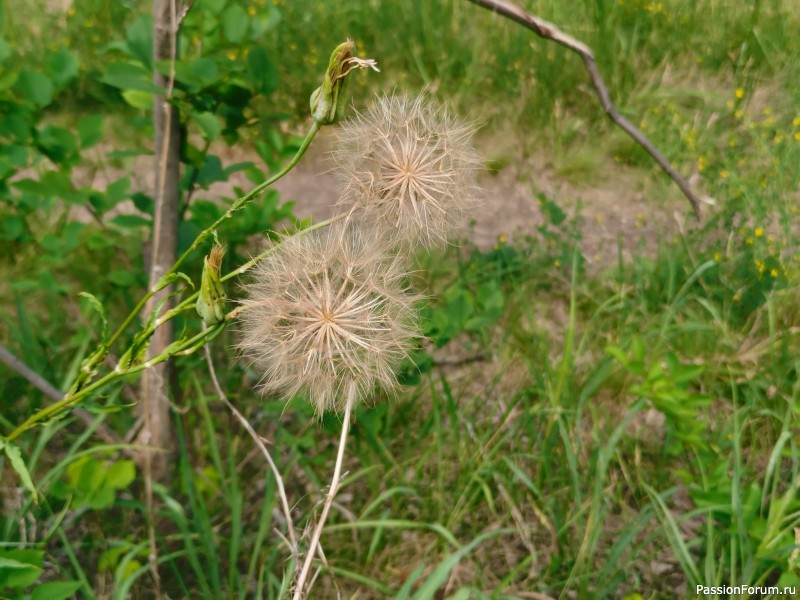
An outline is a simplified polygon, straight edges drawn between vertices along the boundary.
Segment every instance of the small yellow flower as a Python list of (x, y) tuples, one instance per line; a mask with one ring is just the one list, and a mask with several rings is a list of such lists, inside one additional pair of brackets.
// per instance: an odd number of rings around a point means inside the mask
[(734, 113), (734, 118), (738, 120), (739, 119), (741, 119), (743, 115), (743, 111), (741, 109), (737, 109)]
[(721, 170), (719, 174), (722, 179), (726, 179), (730, 176), (730, 172), (728, 170), (724, 169), (722, 170)]
[(800, 141), (800, 131), (794, 133), (793, 137), (795, 141)]
[(754, 231), (754, 235), (757, 237), (763, 237), (765, 233), (765, 230), (761, 227), (757, 227)]
[(226, 54), (226, 56), (229, 61), (233, 61), (237, 59), (238, 55), (237, 51), (233, 49), (230, 49)]
[(742, 99), (744, 95), (744, 91), (743, 88), (737, 88), (735, 91), (735, 95), (737, 99)]
[(507, 241), (507, 237), (504, 235), (502, 234), (498, 236), (498, 243), (501, 244), (505, 244)]
[(754, 241), (753, 238), (749, 237), (745, 240), (746, 245), (753, 245)]
[(721, 253), (719, 252), (715, 252), (713, 256), (713, 260), (717, 262), (720, 262), (721, 260)]
[(741, 301), (741, 297), (740, 294), (736, 293), (733, 297), (733, 301), (736, 302), (737, 302)]
[(764, 116), (768, 116), (772, 113), (772, 109), (769, 107), (765, 107), (763, 110), (763, 114)]
[(796, 127), (800, 127), (800, 117), (795, 117), (792, 122), (793, 126)]
[(248, 6), (247, 10), (247, 14), (252, 17), (256, 15), (257, 11), (256, 7), (251, 5), (252, 6)]
[(770, 272), (771, 277), (776, 278), (778, 277), (779, 273), (779, 272), (776, 268), (772, 268)]

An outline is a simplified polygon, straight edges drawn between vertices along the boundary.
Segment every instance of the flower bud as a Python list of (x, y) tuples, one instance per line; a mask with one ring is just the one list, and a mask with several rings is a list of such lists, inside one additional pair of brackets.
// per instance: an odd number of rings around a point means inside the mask
[(319, 125), (326, 125), (333, 124), (342, 119), (344, 112), (347, 76), (353, 67), (362, 68), (371, 68), (375, 71), (379, 71), (373, 59), (360, 59), (353, 56), (355, 45), (352, 40), (348, 40), (335, 48), (330, 58), (327, 70), (321, 87), (317, 88), (311, 95), (310, 106), (312, 116)]
[(223, 320), (225, 313), (225, 296), (220, 277), (220, 268), (225, 252), (225, 247), (215, 243), (209, 255), (205, 257), (198, 300), (196, 304), (196, 309), (199, 315), (207, 326), (211, 326)]

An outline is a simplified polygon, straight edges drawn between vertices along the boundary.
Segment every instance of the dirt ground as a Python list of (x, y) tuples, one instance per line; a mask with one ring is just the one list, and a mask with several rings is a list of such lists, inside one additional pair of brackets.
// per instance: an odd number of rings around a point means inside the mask
[[(622, 248), (623, 258), (629, 260), (635, 252), (653, 252), (659, 239), (671, 239), (680, 232), (688, 203), (676, 187), (663, 176), (659, 182), (649, 172), (622, 167), (613, 162), (598, 170), (597, 177), (589, 177), (590, 182), (578, 184), (558, 175), (555, 167), (546, 158), (534, 157), (526, 160), (510, 158), (508, 165), (496, 173), (484, 172), (478, 180), (483, 191), (483, 204), (475, 210), (473, 227), (464, 230), (464, 234), (481, 249), (491, 248), (502, 234), (513, 241), (514, 237), (533, 233), (543, 220), (537, 196), (542, 193), (555, 202), (572, 217), (581, 203), (580, 214), (583, 219), (583, 251), (589, 262), (600, 266), (614, 263), (618, 257), (618, 248)], [(323, 130), (299, 165), (275, 185), (283, 201), (296, 200), (296, 215), (317, 220), (329, 217), (338, 198), (339, 186), (332, 172), (328, 154), (336, 136), (333, 132)], [(493, 144), (487, 140), (477, 140), (476, 145), (484, 155), (491, 155)], [(248, 159), (237, 155), (236, 160)]]

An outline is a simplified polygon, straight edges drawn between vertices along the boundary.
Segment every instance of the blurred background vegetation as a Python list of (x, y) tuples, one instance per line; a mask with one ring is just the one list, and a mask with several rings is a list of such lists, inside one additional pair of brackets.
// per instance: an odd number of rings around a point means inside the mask
[[(231, 201), (287, 162), (308, 124), (308, 97), (320, 80), (331, 48), (351, 36), (360, 55), (377, 59), (382, 73), (356, 73), (347, 91), (360, 108), (374, 92), (427, 90), (482, 127), (476, 143), (487, 159), (486, 189), (506, 172), (528, 190), (538, 218), (529, 224), (509, 213), (507, 233), (491, 243), (419, 257), (419, 278), (433, 296), (424, 313), (425, 341), (403, 372), (404, 394), (359, 411), (352, 433), (345, 483), (322, 541), (330, 566), (314, 589), (318, 598), (507, 598), (686, 598), (701, 584), (800, 585), (796, 533), (800, 523), (798, 228), (800, 200), (800, 6), (792, 0), (615, 0), (525, 1), (520, 4), (590, 45), (619, 110), (640, 127), (708, 199), (702, 223), (682, 218), (688, 206), (643, 152), (607, 122), (578, 57), (463, 0), (195, 0), (182, 25), (174, 100), (187, 133), (183, 150), (181, 248), (218, 217)], [(69, 388), (83, 359), (97, 344), (103, 323), (79, 292), (90, 292), (104, 304), (113, 328), (144, 294), (152, 205), (152, 72), (169, 66), (152, 62), (150, 4), (139, 0), (45, 0), (29, 3), (4, 0), (0, 4), (0, 333), (3, 346), (61, 391)], [(30, 431), (18, 441), (39, 496), (37, 504), (6, 463), (0, 479), (0, 596), (37, 599), (151, 597), (147, 519), (141, 475), (126, 446), (137, 430), (137, 380), (132, 377), (83, 403), (84, 412)], [(164, 593), (173, 598), (279, 598), (287, 552), (273, 529), (281, 528), (274, 483), (252, 442), (219, 403), (200, 355), (177, 359), (174, 410), (178, 454), (173, 478), (155, 487), (158, 562)], [(311, 514), (332, 467), (338, 420), (315, 421), (305, 402), (284, 405), (260, 399), (251, 390), (259, 376), (236, 362), (229, 330), (212, 345), (224, 390), (272, 445), (301, 525)], [(299, 225), (292, 200), (270, 191), (218, 231), (229, 247), (224, 272), (241, 264), (276, 230)], [(5, 434), (50, 400), (15, 370), (2, 367), (0, 429)], [(610, 231), (620, 253), (597, 261), (586, 243), (641, 190), (636, 210), (645, 213)], [(540, 165), (568, 189), (589, 191), (598, 180), (615, 194), (613, 205), (584, 205), (536, 184)], [(197, 282), (202, 264), (199, 252), (185, 270)]]

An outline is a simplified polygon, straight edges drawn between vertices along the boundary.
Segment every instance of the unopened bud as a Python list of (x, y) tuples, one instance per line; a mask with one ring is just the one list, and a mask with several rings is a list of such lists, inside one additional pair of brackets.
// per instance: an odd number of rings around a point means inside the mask
[(374, 60), (370, 59), (360, 59), (352, 55), (355, 45), (350, 39), (336, 47), (331, 56), (323, 81), (323, 84), (312, 93), (310, 101), (311, 114), (315, 121), (321, 125), (333, 124), (342, 119), (344, 114), (346, 82), (347, 84), (347, 76), (352, 68), (370, 68), (379, 71)]
[(220, 276), (220, 268), (225, 252), (225, 247), (215, 243), (209, 255), (205, 257), (198, 300), (196, 304), (196, 310), (206, 325), (211, 326), (223, 320), (225, 313), (225, 297)]

